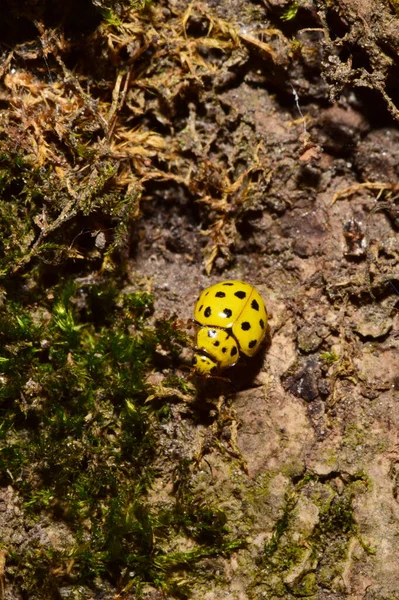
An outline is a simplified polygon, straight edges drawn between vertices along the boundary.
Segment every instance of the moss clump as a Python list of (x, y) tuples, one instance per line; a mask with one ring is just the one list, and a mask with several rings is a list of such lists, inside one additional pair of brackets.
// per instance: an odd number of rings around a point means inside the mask
[(321, 352), (320, 354), (320, 358), (325, 364), (325, 365), (329, 366), (333, 364), (339, 360), (339, 358), (335, 352), (333, 351), (329, 352), (325, 351), (327, 352)]
[(308, 573), (296, 583), (292, 587), (292, 591), (295, 596), (302, 597), (306, 597), (313, 596), (317, 591), (317, 578), (315, 573)]
[(296, 503), (296, 499), (294, 495), (290, 495), (286, 497), (286, 502), (283, 508), (283, 511), (281, 516), (276, 523), (272, 537), (270, 541), (265, 545), (264, 550), (264, 560), (270, 560), (273, 555), (275, 554), (279, 546), (280, 541), (282, 537), (287, 531), (290, 524), (290, 517), (295, 507)]
[(293, 20), (296, 16), (298, 12), (300, 6), (300, 2), (294, 1), (283, 11), (280, 17), (283, 21), (288, 21)]
[[(334, 590), (345, 566), (350, 541), (354, 536), (358, 538), (358, 529), (354, 518), (352, 504), (355, 493), (361, 493), (365, 486), (364, 476), (360, 475), (347, 483), (341, 493), (336, 493), (334, 487), (315, 476), (307, 474), (293, 486), (292, 490), (287, 494), (280, 518), (276, 522), (272, 537), (265, 545), (259, 564), (260, 570), (257, 579), (258, 584), (269, 593), (276, 593), (287, 598), (306, 597), (314, 595), (320, 587)], [(360, 538), (359, 542), (365, 550), (369, 552)]]
[[(11, 544), (8, 562), (9, 572), (32, 599), (45, 589), (49, 598), (62, 580), (85, 585), (100, 574), (139, 593), (142, 582), (148, 582), (168, 590), (175, 587), (177, 572), (205, 557), (229, 553), (240, 544), (230, 539), (226, 515), (204, 499), (195, 497), (190, 485), (191, 470), (183, 462), (175, 472), (176, 486), (169, 504), (156, 506), (148, 503), (147, 492), (157, 476), (153, 461), (161, 445), (158, 423), (168, 416), (163, 409), (156, 411), (145, 401), (151, 391), (146, 384), (146, 375), (156, 366), (159, 347), (169, 357), (170, 365), (178, 355), (185, 338), (174, 325), (173, 318), (158, 321), (150, 328), (146, 319), (152, 314), (153, 298), (146, 291), (120, 295), (105, 278), (101, 283), (79, 285), (69, 280), (41, 294), (16, 294), (12, 286), (3, 291), (3, 304), (0, 310), (0, 338), (2, 350), (0, 358), (0, 407), (2, 418), (0, 433), (0, 461), (3, 485), (11, 485), (18, 491), (32, 523), (40, 523), (44, 515), (68, 525), (73, 541), (58, 548), (38, 546), (32, 540), (23, 551)], [(188, 552), (174, 550), (172, 541), (177, 534), (192, 539)]]

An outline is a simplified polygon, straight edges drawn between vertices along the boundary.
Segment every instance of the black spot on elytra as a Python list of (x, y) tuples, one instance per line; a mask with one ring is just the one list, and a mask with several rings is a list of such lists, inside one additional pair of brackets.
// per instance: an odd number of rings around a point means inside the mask
[(203, 304), (199, 307), (198, 311), (201, 312), (202, 308), (203, 308)]
[(222, 353), (225, 354), (227, 350), (227, 348), (225, 347), (222, 348)]
[(235, 356), (236, 355), (238, 351), (237, 352), (237, 347), (234, 346), (231, 350), (231, 356)]
[(192, 362), (193, 365), (196, 365), (198, 361), (197, 362), (197, 358), (198, 357), (194, 356)]
[(221, 344), (220, 343), (219, 341), (215, 341), (213, 345), (216, 347), (217, 347)]
[(217, 335), (217, 331), (215, 330), (210, 329), (209, 331), (208, 329), (208, 337), (213, 338)]
[(224, 298), (226, 296), (225, 292), (219, 291), (215, 294), (215, 297), (222, 298)]
[(247, 331), (251, 328), (251, 326), (249, 322), (243, 322), (241, 325), (242, 330)]
[(207, 318), (209, 318), (211, 315), (211, 309), (208, 305), (208, 308), (207, 306), (204, 312), (204, 316)]
[(252, 349), (253, 348), (254, 348), (257, 343), (257, 340), (251, 340), (248, 345), (248, 347)]
[(258, 303), (254, 298), (251, 303), (251, 306), (254, 310), (259, 311), (259, 305)]
[(264, 319), (260, 319), (259, 323), (260, 323), (261, 328), (264, 329), (265, 325), (264, 321), (262, 320)]
[(231, 283), (224, 283), (221, 285), (228, 286), (232, 286), (235, 284)]
[(228, 318), (232, 316), (232, 312), (229, 308), (225, 308), (223, 311), (225, 317)]
[(236, 291), (234, 295), (240, 299), (244, 299), (246, 296), (247, 295), (246, 292), (242, 291)]

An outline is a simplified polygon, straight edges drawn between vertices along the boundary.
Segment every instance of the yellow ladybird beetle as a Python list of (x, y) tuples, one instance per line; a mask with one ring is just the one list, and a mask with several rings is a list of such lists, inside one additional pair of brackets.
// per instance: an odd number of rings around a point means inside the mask
[(194, 369), (201, 375), (211, 375), (230, 366), (236, 364), (241, 354), (251, 357), (257, 353), (266, 335), (267, 315), (265, 304), (261, 296), (254, 286), (238, 280), (227, 280), (204, 289), (197, 300), (194, 311), (194, 319), (200, 327), (196, 339), (196, 350), (193, 360)]

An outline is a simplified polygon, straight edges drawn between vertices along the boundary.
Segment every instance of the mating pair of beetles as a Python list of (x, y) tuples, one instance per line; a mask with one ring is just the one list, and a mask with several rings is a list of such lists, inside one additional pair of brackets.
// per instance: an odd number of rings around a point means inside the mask
[(200, 375), (213, 375), (228, 367), (235, 365), (242, 354), (249, 357), (254, 356), (259, 350), (266, 335), (267, 319), (267, 313), (264, 301), (254, 286), (238, 280), (228, 280), (216, 284), (203, 290), (196, 303), (194, 311), (194, 319), (200, 326), (196, 339), (196, 351), (192, 361), (195, 369)]

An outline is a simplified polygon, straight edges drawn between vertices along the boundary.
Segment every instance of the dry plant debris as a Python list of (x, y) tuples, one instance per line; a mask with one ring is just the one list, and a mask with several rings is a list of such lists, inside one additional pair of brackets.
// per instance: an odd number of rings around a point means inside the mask
[[(2, 272), (17, 271), (34, 257), (57, 263), (86, 256), (111, 255), (114, 248), (127, 241), (127, 225), (139, 216), (143, 186), (152, 181), (174, 181), (196, 195), (199, 202), (208, 205), (209, 225), (203, 233), (210, 239), (205, 250), (205, 269), (209, 272), (217, 256), (226, 255), (235, 238), (234, 221), (251, 188), (251, 173), (264, 169), (257, 150), (250, 167), (242, 174), (235, 165), (218, 165), (223, 181), (214, 185), (209, 175), (206, 157), (208, 150), (194, 130), (197, 146), (190, 149), (197, 156), (198, 168), (194, 173), (189, 156), (174, 133), (176, 110), (194, 90), (205, 100), (211, 89), (205, 80), (219, 77), (229, 63), (246, 56), (245, 45), (254, 46), (273, 62), (279, 62), (276, 53), (264, 39), (276, 36), (289, 53), (290, 44), (278, 30), (260, 30), (258, 37), (240, 32), (238, 27), (215, 16), (204, 3), (194, 2), (185, 11), (165, 18), (165, 7), (154, 4), (145, 13), (130, 9), (121, 19), (110, 16), (89, 37), (84, 44), (66, 38), (61, 29), (48, 30), (42, 22), (36, 22), (38, 39), (15, 47), (4, 57), (1, 65), (2, 81), (0, 96), (3, 108), (0, 112), (0, 149), (4, 173), (3, 188), (9, 183), (8, 167), (14, 166), (14, 177), (20, 177), (19, 197), (33, 209), (22, 230), (9, 215), (9, 232), (12, 237), (18, 231), (12, 245), (16, 251), (9, 263), (3, 258)], [(89, 235), (90, 226), (94, 232), (102, 231), (105, 237), (104, 252), (85, 242), (86, 252), (80, 247), (81, 235)], [(81, 54), (71, 70), (68, 66), (71, 53)], [(168, 132), (165, 136), (153, 130), (151, 124)], [(100, 57), (94, 66), (90, 63), (95, 55)], [(18, 213), (21, 200), (13, 205)], [(86, 216), (85, 228), (79, 227)]]

